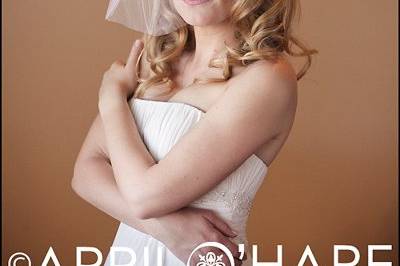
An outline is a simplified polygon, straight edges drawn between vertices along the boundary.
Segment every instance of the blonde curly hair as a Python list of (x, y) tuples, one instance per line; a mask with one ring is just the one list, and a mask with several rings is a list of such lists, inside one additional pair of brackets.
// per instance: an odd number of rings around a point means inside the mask
[[(223, 59), (219, 58), (212, 59), (209, 63), (209, 67), (219, 68), (223, 70), (223, 77), (219, 79), (207, 80), (210, 81), (224, 81), (229, 79), (232, 74), (232, 66), (237, 65), (247, 65), (261, 59), (272, 60), (276, 60), (284, 51), (291, 56), (300, 57), (306, 57), (307, 61), (297, 74), (297, 80), (300, 80), (311, 66), (311, 55), (319, 52), (314, 49), (309, 49), (296, 38), (292, 34), (292, 23), (300, 9), (299, 0), (236, 0), (231, 11), (231, 22), (235, 30), (235, 36), (239, 44), (238, 48), (233, 48), (226, 45), (226, 55)], [(178, 58), (185, 51), (189, 51), (195, 49), (195, 41), (193, 29), (192, 25), (186, 25), (168, 34), (160, 36), (144, 35), (144, 49), (140, 60), (146, 60), (152, 75), (146, 78), (140, 78), (140, 67), (137, 68), (139, 80), (139, 84), (134, 94), (134, 98), (142, 95), (147, 88), (165, 83), (173, 88), (173, 82), (170, 77), (173, 71), (172, 66), (172, 62)], [(294, 43), (300, 50), (300, 52), (294, 52), (291, 47)]]

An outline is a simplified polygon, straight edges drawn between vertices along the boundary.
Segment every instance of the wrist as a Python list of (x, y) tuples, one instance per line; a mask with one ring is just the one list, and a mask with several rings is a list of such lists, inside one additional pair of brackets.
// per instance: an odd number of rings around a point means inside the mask
[(127, 104), (127, 98), (117, 93), (113, 93), (108, 95), (103, 95), (99, 97), (98, 107), (100, 114), (105, 114), (111, 111), (119, 110), (124, 107), (125, 104)]

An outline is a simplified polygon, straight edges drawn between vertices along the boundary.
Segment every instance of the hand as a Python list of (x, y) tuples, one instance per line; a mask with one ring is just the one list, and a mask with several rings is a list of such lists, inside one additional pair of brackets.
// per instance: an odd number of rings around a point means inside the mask
[(99, 93), (99, 108), (107, 107), (107, 105), (111, 104), (114, 100), (119, 101), (123, 100), (126, 101), (133, 93), (137, 85), (136, 66), (137, 61), (143, 48), (143, 42), (140, 40), (136, 40), (133, 45), (127, 60), (126, 64), (119, 60), (115, 61), (105, 73), (104, 73)]
[[(231, 252), (235, 258), (235, 265), (241, 265), (241, 261), (238, 259), (240, 254), (239, 255), (238, 245), (229, 239), (236, 236), (236, 235), (226, 223), (213, 212), (209, 210), (189, 207), (181, 209), (181, 210), (159, 218), (157, 218), (159, 225), (157, 232), (152, 234), (157, 239), (164, 243), (172, 253), (185, 263), (186, 263), (192, 251), (200, 244), (204, 242), (217, 242), (226, 246)], [(219, 255), (220, 251), (219, 249), (210, 247), (210, 248), (200, 250), (191, 257), (194, 258), (198, 258), (199, 253), (204, 256), (209, 250)]]

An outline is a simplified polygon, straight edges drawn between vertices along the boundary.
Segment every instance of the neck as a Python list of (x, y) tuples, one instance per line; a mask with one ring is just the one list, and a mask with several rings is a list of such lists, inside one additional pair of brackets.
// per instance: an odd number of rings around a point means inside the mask
[(192, 64), (197, 65), (208, 65), (208, 62), (217, 55), (219, 55), (225, 48), (225, 44), (233, 47), (236, 43), (234, 36), (234, 29), (228, 19), (218, 24), (207, 26), (202, 27), (194, 26), (194, 31), (196, 47), (193, 56), (192, 60)]

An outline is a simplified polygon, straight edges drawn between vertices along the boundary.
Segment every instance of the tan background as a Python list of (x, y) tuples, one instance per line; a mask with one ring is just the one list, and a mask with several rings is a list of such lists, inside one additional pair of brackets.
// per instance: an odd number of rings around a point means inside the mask
[[(281, 153), (271, 167), (268, 177), (257, 197), (249, 223), (250, 242), (258, 244), (262, 259), (275, 259), (275, 245), (284, 244), (284, 265), (296, 265), (306, 244), (310, 244), (320, 265), (332, 265), (333, 244), (354, 244), (362, 253), (362, 265), (366, 265), (367, 244), (393, 244), (393, 252), (379, 252), (382, 260), (397, 260), (397, 158), (397, 1), (354, 0), (334, 1), (302, 0), (302, 18), (297, 35), (319, 51), (310, 72), (299, 84), (299, 102), (296, 120), (291, 135)], [(13, 252), (24, 251), (30, 254), (36, 265), (40, 262), (49, 246), (53, 247), (63, 265), (74, 265), (76, 246), (88, 245), (101, 248), (106, 256), (118, 223), (84, 202), (71, 191), (70, 184), (74, 160), (89, 126), (97, 110), (97, 93), (102, 73), (113, 60), (125, 58), (135, 37), (132, 32), (116, 24), (104, 21), (107, 1), (4, 0), (3, 5), (3, 145), (3, 264)]]

